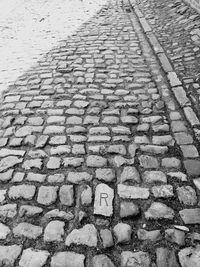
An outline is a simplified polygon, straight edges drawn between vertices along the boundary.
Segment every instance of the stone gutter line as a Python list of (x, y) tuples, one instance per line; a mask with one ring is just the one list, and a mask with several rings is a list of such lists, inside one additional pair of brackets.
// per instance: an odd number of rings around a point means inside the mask
[(183, 86), (183, 84), (178, 77), (161, 45), (152, 30), (151, 27), (141, 11), (140, 11), (135, 0), (131, 0), (130, 3), (134, 10), (140, 24), (143, 30), (146, 35), (151, 46), (153, 50), (156, 55), (159, 62), (162, 70), (166, 73), (167, 79), (170, 85), (171, 90), (176, 100), (179, 104), (181, 109), (183, 109), (184, 114), (189, 124), (192, 128), (199, 127), (200, 127), (200, 122), (193, 108), (192, 109), (192, 104), (190, 100), (187, 96), (186, 92)]

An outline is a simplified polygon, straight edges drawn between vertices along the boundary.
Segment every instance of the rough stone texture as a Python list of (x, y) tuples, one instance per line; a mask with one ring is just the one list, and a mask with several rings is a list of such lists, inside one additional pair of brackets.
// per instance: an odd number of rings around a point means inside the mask
[(180, 262), (182, 267), (188, 267), (192, 266), (195, 267), (199, 267), (200, 251), (200, 247), (198, 244), (197, 246), (193, 248), (194, 247), (187, 247), (183, 249), (178, 253), (179, 259)]
[(156, 263), (158, 267), (166, 267), (170, 266), (179, 267), (179, 265), (177, 261), (176, 256), (173, 250), (169, 250), (168, 248), (160, 247), (156, 249), (156, 254), (157, 258), (156, 259)]
[(197, 202), (197, 198), (195, 190), (190, 186), (185, 186), (183, 187), (178, 187), (177, 190), (178, 197), (180, 202), (184, 203), (183, 204), (192, 206), (196, 204)]
[(59, 192), (59, 196), (60, 200), (63, 205), (69, 206), (73, 205), (74, 201), (74, 192), (73, 185), (63, 185), (62, 187), (61, 185)]
[(14, 226), (13, 232), (15, 236), (19, 236), (19, 237), (23, 236), (31, 239), (35, 239), (41, 235), (42, 233), (42, 227), (36, 226), (29, 223), (24, 223), (26, 222), (18, 224), (15, 228)]
[(94, 214), (97, 214), (107, 216), (112, 216), (113, 212), (113, 204), (114, 194), (114, 190), (105, 184), (98, 184), (95, 191), (94, 210)]
[(93, 256), (92, 263), (92, 267), (115, 267), (115, 266), (111, 260), (110, 260), (108, 256), (101, 254), (99, 255), (98, 255), (94, 257)]
[(138, 239), (141, 240), (150, 240), (154, 242), (155, 242), (162, 239), (162, 236), (160, 230), (146, 231), (148, 230), (143, 229), (139, 229), (137, 232)]
[(128, 186), (120, 184), (118, 186), (118, 193), (121, 198), (134, 199), (148, 199), (150, 193), (148, 188), (144, 188), (135, 186)]
[(12, 245), (8, 246), (0, 246), (0, 264), (3, 266), (6, 262), (7, 266), (13, 266), (16, 259), (17, 259), (21, 252), (22, 248), (21, 246), (17, 245)]
[(174, 213), (173, 209), (172, 209), (164, 204), (163, 204), (159, 202), (153, 202), (149, 208), (145, 213), (145, 217), (148, 219), (160, 219), (158, 218), (173, 219), (174, 217)]
[(10, 156), (3, 158), (0, 162), (0, 172), (2, 172), (10, 168), (10, 167), (14, 167), (15, 166), (23, 161), (23, 159), (21, 159), (15, 156)]
[(41, 186), (39, 189), (38, 193), (37, 202), (43, 205), (49, 205), (55, 202), (57, 197), (57, 193), (58, 187), (50, 186)]
[(44, 241), (47, 242), (58, 241), (62, 241), (63, 239), (64, 233), (64, 229), (65, 223), (57, 220), (58, 221), (51, 221), (46, 227), (44, 233)]
[(131, 234), (132, 230), (130, 225), (123, 223), (118, 223), (113, 229), (115, 235), (117, 240), (117, 243), (125, 243), (129, 242), (131, 238)]
[(22, 254), (21, 258), (19, 262), (19, 267), (40, 267), (44, 266), (46, 262), (49, 255), (50, 255), (48, 251), (36, 250), (31, 248), (27, 248), (29, 249), (24, 250)]
[(54, 267), (65, 267), (63, 266), (72, 267), (84, 267), (85, 256), (82, 254), (80, 254), (72, 252), (67, 252), (67, 251), (65, 252), (59, 252), (52, 257), (51, 262), (51, 266)]
[(134, 167), (124, 167), (123, 172), (122, 172), (120, 177), (119, 179), (120, 183), (126, 182), (127, 181), (132, 181), (138, 183), (140, 182), (140, 176), (136, 168)]
[(65, 243), (66, 246), (70, 246), (72, 244), (82, 245), (86, 245), (90, 247), (96, 247), (97, 245), (97, 231), (93, 224), (88, 224), (83, 227), (84, 228), (78, 229), (76, 229), (71, 232), (67, 237)]
[[(9, 264), (9, 259), (1, 265), (16, 266), (37, 266), (80, 267), (104, 265), (144, 267), (166, 267), (179, 266), (176, 256), (186, 246), (195, 246), (199, 241), (199, 177), (200, 161), (197, 144), (200, 139), (199, 120), (200, 86), (199, 71), (200, 18), (182, 1), (149, 0), (131, 1), (120, 0), (84, 1), (75, 0), (69, 4), (91, 15), (90, 6), (96, 4), (103, 6), (102, 10), (95, 9), (95, 16), (80, 27), (74, 35), (63, 38), (61, 43), (55, 38), (57, 45), (48, 49), (35, 66), (28, 70), (7, 88), (0, 101), (0, 221), (0, 232), (1, 246), (21, 244), (23, 249), (13, 264)], [(39, 0), (31, 6), (34, 1), (30, 0), (18, 5), (16, 9), (9, 7), (10, 14), (3, 28), (3, 33), (12, 30), (12, 19), (19, 19), (20, 23), (15, 23), (15, 29), (26, 24), (20, 11), (22, 7), (29, 11), (29, 16), (34, 15), (35, 30), (44, 31), (44, 37), (52, 35), (48, 27), (52, 13), (61, 22), (60, 11), (67, 21), (69, 7), (59, 8), (67, 1), (45, 1)], [(51, 254), (40, 263), (40, 257), (34, 256), (37, 248), (37, 254), (46, 252)], [(170, 87), (165, 78), (167, 74), (175, 87)], [(124, 263), (120, 255), (129, 251)], [(51, 2), (53, 13), (45, 8)], [(64, 29), (64, 24), (60, 23), (58, 34)], [(1, 34), (0, 39), (4, 38), (7, 34)], [(162, 72), (161, 67), (165, 69), (166, 75)], [(7, 63), (6, 67), (16, 65)], [(36, 37), (38, 45), (42, 45)]]
[(103, 246), (104, 248), (111, 247), (114, 245), (112, 234), (110, 230), (106, 229), (102, 229), (101, 231), (100, 229), (100, 235), (102, 240)]
[(181, 217), (185, 224), (200, 224), (200, 208), (196, 208), (192, 209), (185, 209), (180, 211), (179, 213)]
[(150, 267), (150, 265), (151, 261), (149, 256), (148, 253), (142, 251), (136, 252), (127, 251), (123, 251), (121, 254), (121, 266), (123, 267), (132, 266), (137, 267), (135, 266), (142, 267)]
[(135, 204), (131, 202), (122, 201), (120, 204), (120, 217), (123, 218), (135, 216), (139, 214), (139, 209), (138, 205)]

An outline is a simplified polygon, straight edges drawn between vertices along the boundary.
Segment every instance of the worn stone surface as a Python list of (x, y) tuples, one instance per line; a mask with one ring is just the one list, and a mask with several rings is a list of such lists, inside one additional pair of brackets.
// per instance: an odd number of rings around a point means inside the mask
[(46, 262), (49, 255), (49, 251), (35, 250), (31, 248), (27, 248), (29, 249), (24, 250), (21, 257), (19, 264), (20, 267), (28, 267), (26, 266), (33, 267), (40, 267), (44, 266)]
[(53, 267), (57, 267), (66, 266), (66, 263), (68, 267), (84, 267), (85, 256), (82, 254), (80, 254), (72, 252), (59, 252), (53, 256), (51, 262), (51, 266)]
[[(30, 69), (16, 80), (1, 97), (0, 104), (0, 230), (0, 266), (26, 266), (77, 267), (100, 266), (169, 267), (187, 264), (192, 265), (187, 256), (178, 259), (178, 254), (188, 246), (194, 250), (199, 241), (200, 163), (198, 143), (200, 139), (199, 114), (200, 85), (199, 80), (199, 48), (197, 42), (199, 34), (200, 18), (183, 1), (145, 0), (135, 1), (101, 0), (102, 10), (95, 10), (95, 15), (77, 29), (76, 33), (65, 38), (50, 50)], [(49, 1), (45, 1), (41, 19), (35, 12), (41, 11), (34, 6), (29, 10), (34, 11), (36, 28), (44, 30), (44, 37), (49, 34), (47, 26), (50, 22), (45, 6)], [(74, 10), (81, 4), (83, 10), (88, 2), (86, 13), (90, 14), (90, 5), (99, 1), (73, 1)], [(66, 15), (67, 9), (59, 9), (60, 4), (67, 1), (57, 0), (54, 15), (60, 22), (59, 11)], [(18, 9), (29, 4), (31, 0), (20, 4)], [(198, 250), (190, 255), (192, 260), (198, 254)], [(7, 23), (3, 32), (11, 26), (8, 18)], [(23, 15), (19, 14), (19, 18), (23, 20)]]
[(179, 260), (181, 264), (181, 266), (186, 267), (192, 266), (197, 267), (199, 266), (200, 252), (200, 247), (198, 244), (197, 246), (193, 248), (194, 247), (187, 247), (181, 250), (178, 255), (179, 256)]
[(113, 189), (108, 186), (105, 184), (98, 184), (95, 191), (94, 210), (94, 214), (97, 214), (107, 216), (112, 216), (113, 212), (113, 205), (114, 193)]
[(97, 245), (97, 231), (94, 225), (92, 224), (88, 224), (83, 227), (84, 228), (78, 229), (76, 229), (71, 232), (67, 237), (65, 243), (66, 246), (70, 246), (72, 244), (82, 245), (86, 245), (90, 247), (96, 247)]

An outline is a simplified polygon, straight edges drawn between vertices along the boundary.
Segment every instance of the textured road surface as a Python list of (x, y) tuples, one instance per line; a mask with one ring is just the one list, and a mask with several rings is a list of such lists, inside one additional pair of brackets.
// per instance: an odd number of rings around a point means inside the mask
[[(0, 156), (0, 266), (39, 267), (160, 267), (199, 267), (200, 251), (200, 197), (200, 171), (199, 144), (178, 103), (184, 99), (184, 94), (172, 94), (171, 92), (181, 92), (175, 76), (168, 82), (139, 22), (135, 12), (129, 2), (111, 0), (95, 17), (80, 28), (78, 32), (47, 53), (35, 66), (23, 74), (4, 95), (1, 105)], [(190, 106), (183, 107), (189, 110)]]
[(47, 52), (54, 46), (71, 34), (84, 22), (96, 13), (107, 1), (105, 0), (97, 1), (99, 0), (56, 0), (58, 1), (50, 0), (8, 0), (10, 1), (2, 0), (0, 2), (0, 59), (0, 92), (5, 91), (8, 85), (15, 81), (18, 76), (22, 74), (38, 60), (43, 54)]

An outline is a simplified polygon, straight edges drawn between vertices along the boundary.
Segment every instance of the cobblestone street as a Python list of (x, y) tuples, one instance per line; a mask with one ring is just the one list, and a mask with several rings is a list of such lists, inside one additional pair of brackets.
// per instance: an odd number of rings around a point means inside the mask
[[(180, 1), (148, 0), (109, 0), (94, 17), (82, 25), (75, 34), (67, 38), (41, 57), (35, 66), (27, 70), (3, 93), (0, 109), (0, 266), (5, 267), (176, 267), (200, 267), (200, 134), (198, 80), (190, 80), (189, 75), (198, 76), (199, 69), (197, 43), (194, 48), (196, 54), (190, 55), (192, 63), (190, 70), (186, 60), (176, 62), (174, 51), (187, 54), (175, 38), (176, 45), (168, 44), (170, 35), (165, 27), (170, 27), (170, 21), (159, 15), (162, 9), (177, 7)], [(195, 104), (189, 92), (191, 86), (196, 89)], [(195, 11), (183, 4), (188, 11), (200, 17)], [(189, 47), (187, 36), (182, 36)]]

